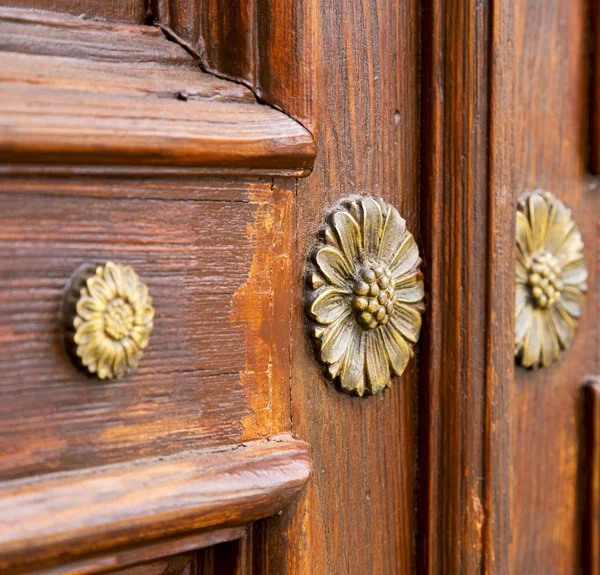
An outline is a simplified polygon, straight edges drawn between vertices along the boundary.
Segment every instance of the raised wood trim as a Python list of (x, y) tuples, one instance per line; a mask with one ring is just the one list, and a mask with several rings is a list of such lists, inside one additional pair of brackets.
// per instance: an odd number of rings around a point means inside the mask
[(251, 91), (240, 85), (217, 78), (200, 70), (193, 58), (154, 27), (90, 21), (68, 15), (47, 12), (0, 8), (0, 155), (2, 164), (10, 165), (34, 163), (58, 167), (65, 172), (65, 165), (80, 167), (98, 166), (142, 171), (146, 168), (194, 170), (257, 170), (266, 173), (275, 169), (278, 176), (303, 174), (312, 164), (315, 154), (315, 143), (310, 133), (296, 121), (269, 106), (259, 104)]
[(588, 4), (590, 12), (590, 56), (589, 69), (590, 73), (589, 84), (590, 91), (589, 93), (590, 101), (589, 112), (590, 116), (589, 121), (589, 160), (590, 170), (596, 174), (600, 173), (600, 3), (596, 1), (592, 1)]
[(600, 377), (595, 377), (587, 380), (584, 386), (584, 493), (583, 515), (582, 546), (583, 572), (589, 575), (600, 575)]
[(465, 0), (449, 3), (439, 0), (425, 1), (422, 19), (423, 58), (422, 65), (422, 226), (428, 295), (420, 359), (420, 467), (418, 572), (423, 574), (448, 573), (508, 573), (510, 530), (509, 393), (514, 371), (513, 342), (514, 223), (515, 196), (511, 123), (514, 100), (512, 88), (512, 0), (478, 2)]
[(173, 457), (147, 459), (73, 472), (53, 474), (39, 478), (10, 481), (0, 485), (0, 570), (6, 574), (37, 566), (45, 566), (72, 561), (79, 557), (121, 546), (149, 543), (157, 539), (209, 528), (213, 529), (243, 525), (271, 515), (288, 505), (310, 477), (310, 463), (307, 445), (286, 436), (267, 441), (259, 441), (208, 450), (187, 452)]
[(285, 112), (300, 122), (316, 137), (316, 96), (314, 92), (317, 76), (318, 0), (194, 0), (153, 0), (155, 20), (169, 35), (184, 45), (200, 62), (204, 70), (221, 77), (240, 82), (250, 87), (260, 100)]

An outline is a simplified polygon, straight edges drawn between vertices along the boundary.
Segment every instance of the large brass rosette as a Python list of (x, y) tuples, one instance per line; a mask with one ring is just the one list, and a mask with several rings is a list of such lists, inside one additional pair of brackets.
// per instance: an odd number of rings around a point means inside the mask
[(421, 315), (425, 308), (423, 278), (419, 268), (421, 262), (417, 245), (404, 220), (395, 208), (378, 198), (355, 196), (342, 201), (328, 215), (318, 243), (310, 257), (307, 272), (306, 307), (312, 333), (316, 341), (319, 359), (326, 367), (327, 376), (338, 381), (342, 390), (361, 396), (367, 393), (378, 394), (391, 385), (391, 375), (401, 375), (414, 354), (413, 347), (418, 340), (421, 326)]
[(559, 200), (549, 192), (535, 191), (523, 195), (518, 202), (516, 228), (517, 260), (516, 264), (515, 339), (515, 356), (522, 366), (530, 368), (545, 367), (559, 359), (561, 350), (567, 350), (571, 345), (575, 335), (578, 319), (582, 314), (587, 275), (583, 252), (584, 246), (581, 235), (571, 216), (571, 211)]
[(131, 267), (111, 262), (101, 265), (85, 265), (75, 273), (65, 294), (63, 305), (63, 321), (68, 351), (77, 362), (90, 373), (95, 374), (101, 379), (120, 379), (137, 367), (148, 342), (153, 326), (154, 311), (148, 289)]

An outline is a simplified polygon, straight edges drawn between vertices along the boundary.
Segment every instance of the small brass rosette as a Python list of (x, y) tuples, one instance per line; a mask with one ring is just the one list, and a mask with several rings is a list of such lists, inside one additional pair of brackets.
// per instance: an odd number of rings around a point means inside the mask
[(138, 366), (144, 350), (147, 346), (153, 326), (154, 310), (148, 289), (131, 267), (110, 262), (100, 265), (86, 265), (79, 268), (71, 279), (63, 301), (62, 318), (67, 350), (79, 366), (101, 379), (119, 379), (124, 377)]
[(567, 350), (572, 344), (583, 308), (586, 290), (587, 272), (583, 252), (584, 246), (581, 235), (571, 216), (571, 211), (551, 193), (543, 191), (525, 193), (519, 200), (516, 218), (516, 241), (517, 247), (515, 315), (515, 357), (522, 366), (528, 368), (545, 367), (558, 360), (562, 350)]
[(423, 277), (420, 271), (421, 261), (417, 245), (405, 222), (396, 209), (379, 198), (356, 196), (343, 200), (329, 214), (307, 265), (305, 300), (310, 329), (317, 346), (318, 358), (326, 368), (326, 375), (339, 383), (342, 390), (360, 396), (369, 393), (375, 395), (391, 385), (391, 376), (402, 374), (414, 353), (413, 348), (419, 337), (421, 325), (421, 314), (425, 311)]

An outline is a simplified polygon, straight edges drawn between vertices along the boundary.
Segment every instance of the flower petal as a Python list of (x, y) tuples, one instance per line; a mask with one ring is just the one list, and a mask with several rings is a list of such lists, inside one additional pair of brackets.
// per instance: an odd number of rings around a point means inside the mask
[(399, 376), (403, 373), (413, 353), (399, 332), (389, 327), (389, 323), (381, 328), (384, 342), (389, 363), (392, 373)]
[(525, 337), (530, 329), (533, 315), (533, 310), (531, 305), (528, 303), (519, 310), (516, 310), (515, 333), (515, 351), (519, 351), (523, 344)]
[(563, 349), (567, 349), (572, 343), (574, 337), (576, 326), (575, 322), (564, 308), (559, 300), (550, 310), (550, 315), (553, 321), (558, 339)]
[(548, 218), (548, 227), (545, 244), (545, 250), (551, 253), (556, 253), (557, 248), (561, 245), (568, 234), (574, 225), (571, 219), (571, 210), (567, 209), (565, 205), (560, 201), (554, 198), (551, 202), (550, 212)]
[(394, 313), (390, 317), (389, 323), (391, 323), (396, 329), (400, 331), (405, 338), (413, 343), (417, 342), (419, 335), (422, 321), (420, 313), (410, 306), (399, 302), (395, 302), (394, 307)]
[(533, 309), (531, 325), (525, 337), (523, 348), (523, 354), (521, 362), (524, 367), (531, 367), (539, 364), (542, 347), (543, 337), (542, 331), (543, 329), (543, 312)]
[(372, 394), (376, 394), (382, 391), (390, 384), (390, 376), (388, 362), (385, 351), (385, 347), (379, 330), (372, 330), (366, 334), (366, 364), (370, 390)]
[(137, 309), (142, 307), (148, 302), (149, 298), (149, 293), (147, 285), (143, 283), (138, 283), (131, 297), (130, 302), (133, 307)]
[(554, 251), (555, 256), (561, 265), (566, 264), (569, 260), (573, 259), (573, 255), (582, 252), (584, 247), (583, 241), (580, 232), (572, 221), (572, 225), (569, 231), (565, 236), (563, 240)]
[(361, 232), (358, 223), (346, 211), (338, 211), (333, 216), (333, 223), (339, 240), (340, 246), (348, 261), (351, 267), (355, 267), (359, 261), (363, 245)]
[(349, 296), (340, 292), (336, 287), (326, 287), (321, 289), (318, 296), (312, 304), (310, 308), (311, 314), (316, 321), (323, 324), (330, 324), (339, 318), (343, 314), (347, 312), (350, 308)]
[(377, 257), (379, 245), (381, 239), (383, 223), (383, 216), (379, 205), (373, 198), (363, 198), (361, 202), (363, 210), (363, 227), (364, 249), (367, 258), (372, 259)]
[(100, 379), (104, 379), (111, 378), (113, 375), (112, 363), (113, 357), (113, 345), (104, 345), (98, 360), (97, 370), (97, 374)]
[(560, 358), (560, 349), (556, 332), (552, 320), (548, 311), (543, 314), (543, 329), (542, 327), (543, 338), (541, 360), (541, 366), (548, 366)]
[(142, 350), (146, 348), (149, 342), (149, 332), (153, 326), (151, 325), (142, 327), (140, 326), (134, 326), (129, 335), (129, 336), (135, 343), (140, 350)]
[(346, 313), (341, 315), (338, 319), (326, 328), (320, 338), (322, 342), (321, 353), (322, 360), (327, 363), (333, 363), (340, 359), (351, 343), (353, 338), (356, 337), (356, 332), (359, 328), (355, 320), (350, 316), (351, 312), (348, 308)]
[(88, 322), (84, 322), (77, 330), (74, 336), (74, 342), (77, 344), (84, 344), (98, 337), (104, 337), (104, 323), (101, 317)]
[(582, 313), (584, 302), (584, 294), (580, 289), (570, 286), (565, 286), (565, 288), (561, 291), (560, 300), (565, 309), (572, 317), (579, 318)]
[(414, 303), (420, 301), (424, 298), (424, 293), (423, 274), (419, 272), (404, 277), (396, 284), (396, 289), (395, 294), (398, 301)]
[(88, 296), (83, 296), (77, 301), (76, 308), (77, 314), (86, 321), (100, 318), (105, 308), (105, 304), (99, 300)]
[(316, 262), (323, 275), (333, 284), (339, 287), (347, 287), (349, 280), (353, 278), (353, 270), (344, 255), (336, 249), (331, 247), (326, 247), (319, 250), (316, 257)]
[(528, 274), (523, 262), (522, 258), (517, 258), (516, 265), (516, 280), (517, 284), (523, 284), (527, 283), (528, 279)]
[(523, 307), (528, 304), (529, 298), (529, 289), (525, 285), (517, 284), (515, 287), (515, 317), (518, 317)]
[(146, 326), (150, 324), (155, 316), (155, 312), (152, 306), (147, 304), (142, 307), (136, 309), (135, 314), (134, 320), (134, 324), (138, 326)]
[(586, 282), (588, 275), (583, 255), (579, 258), (571, 261), (566, 266), (562, 268), (562, 273), (561, 278), (564, 283), (568, 285), (577, 286)]
[(127, 372), (127, 367), (125, 354), (123, 346), (120, 343), (113, 346), (112, 367), (113, 372), (115, 377), (119, 379), (125, 376)]
[(378, 259), (387, 266), (399, 248), (403, 240), (406, 229), (406, 222), (399, 214), (397, 210), (390, 206), (384, 225), (378, 252)]
[(123, 296), (121, 290), (123, 283), (120, 268), (112, 262), (107, 262), (104, 267), (102, 276), (108, 288), (112, 293), (116, 295)]
[(413, 268), (419, 262), (419, 254), (417, 245), (411, 233), (405, 239), (397, 252), (390, 265), (390, 270), (396, 282), (400, 280), (402, 276)]
[(539, 193), (533, 193), (528, 197), (529, 213), (529, 219), (531, 223), (532, 241), (533, 251), (543, 251), (548, 227), (548, 205), (545, 199)]
[(364, 395), (365, 387), (364, 367), (365, 357), (365, 351), (364, 332), (357, 327), (356, 331), (344, 359), (340, 373), (340, 384), (342, 388), (347, 391), (353, 392), (360, 396)]
[(517, 210), (516, 223), (516, 242), (519, 249), (524, 258), (525, 262), (533, 253), (533, 248), (531, 228), (527, 217), (521, 212)]
[(99, 300), (103, 303), (108, 303), (114, 297), (115, 293), (109, 287), (106, 283), (103, 278), (95, 275), (87, 279), (86, 283), (90, 296)]
[(129, 338), (124, 338), (121, 342), (124, 352), (127, 365), (129, 369), (135, 368), (138, 364), (141, 356), (141, 352), (133, 340)]

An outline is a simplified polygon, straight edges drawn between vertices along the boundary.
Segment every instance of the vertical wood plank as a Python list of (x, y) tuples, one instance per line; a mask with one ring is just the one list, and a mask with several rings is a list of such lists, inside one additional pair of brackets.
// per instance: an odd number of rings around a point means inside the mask
[(506, 572), (509, 540), (508, 469), (509, 428), (506, 417), (513, 370), (512, 345), (512, 309), (514, 187), (512, 183), (512, 140), (509, 123), (513, 105), (511, 82), (511, 2), (479, 2), (468, 0), (450, 3), (434, 0), (426, 2), (423, 14), (422, 217), (424, 252), (428, 263), (429, 310), (425, 317), (421, 369), (419, 533), (419, 573), (469, 573)]

